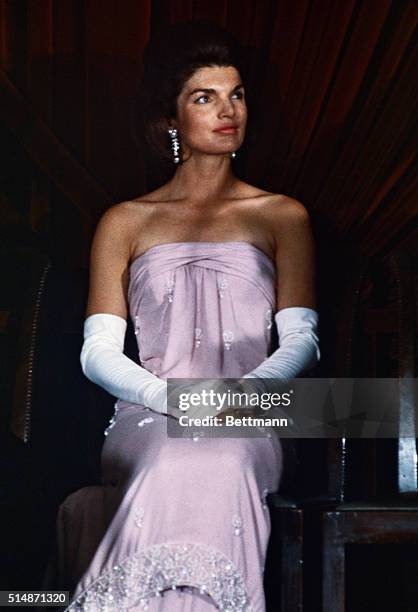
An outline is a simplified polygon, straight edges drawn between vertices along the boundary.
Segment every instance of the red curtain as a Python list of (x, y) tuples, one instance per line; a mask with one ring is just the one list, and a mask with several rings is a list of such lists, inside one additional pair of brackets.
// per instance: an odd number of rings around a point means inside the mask
[[(140, 72), (142, 51), (151, 34), (164, 24), (187, 19), (208, 18), (224, 26), (249, 48), (247, 85), (258, 101), (258, 111), (262, 119), (259, 143), (249, 153), (242, 170), (247, 180), (267, 189), (297, 197), (314, 213), (330, 221), (338, 237), (354, 244), (363, 254), (381, 256), (404, 243), (417, 252), (417, 145), (418, 53), (413, 37), (418, 19), (416, 0), (393, 1), (387, 0), (299, 0), (265, 1), (255, 0), (158, 0), (124, 0), (123, 4), (112, 0), (23, 0), (16, 2), (6, 0), (1, 3), (1, 69), (58, 139), (104, 188), (114, 202), (145, 193), (149, 187), (144, 163), (148, 153), (135, 145), (130, 113)], [(63, 203), (63, 196), (50, 188), (43, 174), (32, 170), (32, 196), (27, 215), (32, 226), (45, 215), (53, 219), (78, 214), (72, 202)]]

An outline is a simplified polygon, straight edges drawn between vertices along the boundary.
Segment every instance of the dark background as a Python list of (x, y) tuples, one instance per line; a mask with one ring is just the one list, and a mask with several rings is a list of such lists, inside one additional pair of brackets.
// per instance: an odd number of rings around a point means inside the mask
[[(299, 199), (310, 211), (317, 241), (318, 287), (322, 356), (318, 375), (333, 376), (346, 355), (338, 342), (349, 326), (342, 314), (347, 300), (348, 279), (359, 261), (373, 261), (384, 277), (392, 254), (401, 249), (416, 259), (418, 255), (417, 150), (418, 49), (413, 37), (418, 20), (418, 9), (415, 0), (232, 0), (139, 0), (4, 0), (0, 2), (0, 216), (1, 265), (0, 350), (2, 440), (0, 505), (3, 546), (1, 588), (37, 588), (58, 503), (71, 491), (97, 481), (102, 433), (114, 408), (112, 398), (83, 378), (79, 364), (91, 239), (99, 216), (111, 204), (144, 194), (157, 186), (162, 179), (135, 125), (135, 103), (141, 71), (141, 55), (150, 36), (164, 24), (204, 17), (226, 27), (246, 47), (247, 91), (254, 101), (260, 130), (258, 142), (237, 152), (236, 172), (249, 183)], [(348, 612), (367, 610), (418, 611), (416, 548), (407, 547), (353, 547), (347, 551)], [(399, 362), (393, 307), (366, 312), (363, 330), (368, 350), (357, 350), (357, 364), (364, 376), (398, 376)], [(309, 460), (299, 475), (312, 494), (324, 485), (319, 474), (326, 475), (318, 444), (312, 446)], [(396, 466), (380, 467), (379, 482), (394, 489)], [(364, 460), (349, 477), (369, 493)], [(378, 452), (388, 458), (392, 448), (385, 446)], [(380, 293), (380, 307), (387, 299)]]
[(208, 18), (230, 30), (250, 51), (247, 61), (249, 94), (256, 96), (262, 116), (261, 135), (258, 143), (238, 168), (245, 179), (261, 187), (297, 198), (315, 215), (324, 217), (332, 226), (335, 239), (353, 242), (362, 253), (384, 255), (401, 244), (417, 250), (416, 145), (417, 140), (418, 54), (412, 38), (417, 21), (417, 4), (412, 0), (343, 0), (256, 1), (252, 0), (173, 1), (53, 0), (1, 1), (0, 6), (1, 89), (0, 120), (2, 162), (0, 166), (1, 227), (17, 223), (47, 242), (52, 256), (87, 267), (90, 238), (98, 217), (110, 204), (145, 193), (153, 187), (153, 169), (147, 166), (147, 148), (137, 147), (131, 117), (141, 69), (141, 54), (151, 34), (165, 24), (187, 19)]

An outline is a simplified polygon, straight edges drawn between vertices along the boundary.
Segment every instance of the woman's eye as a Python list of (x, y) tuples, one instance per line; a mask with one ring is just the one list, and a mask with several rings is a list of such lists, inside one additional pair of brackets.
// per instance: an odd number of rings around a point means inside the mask
[(207, 95), (201, 95), (203, 96), (199, 96), (195, 101), (195, 103), (200, 103), (202, 102), (198, 102), (204, 98), (207, 99), (210, 97)]
[[(204, 104), (209, 100), (209, 96), (206, 94), (204, 94), (200, 96), (193, 102), (199, 104)], [(240, 91), (233, 93), (232, 95), (233, 99), (235, 97), (238, 99), (243, 99), (244, 97), (244, 92)]]

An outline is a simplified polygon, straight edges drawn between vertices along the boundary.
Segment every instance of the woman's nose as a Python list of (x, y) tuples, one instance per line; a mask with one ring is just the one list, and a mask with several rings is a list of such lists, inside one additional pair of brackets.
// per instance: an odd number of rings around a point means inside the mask
[(227, 115), (229, 116), (234, 114), (235, 110), (235, 108), (231, 100), (227, 98), (223, 100), (222, 99), (220, 105), (221, 107), (219, 113), (220, 116)]

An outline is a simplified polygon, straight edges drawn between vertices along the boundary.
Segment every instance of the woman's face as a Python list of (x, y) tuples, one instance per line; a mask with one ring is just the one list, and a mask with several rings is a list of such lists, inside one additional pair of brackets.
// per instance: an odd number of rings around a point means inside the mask
[[(244, 139), (247, 119), (247, 110), (243, 87), (239, 73), (234, 66), (213, 66), (197, 69), (185, 84), (177, 99), (177, 118), (173, 125), (178, 128), (182, 150), (188, 154), (194, 150), (205, 154), (228, 154), (239, 149)], [(219, 131), (227, 126), (231, 129), (223, 131)]]

